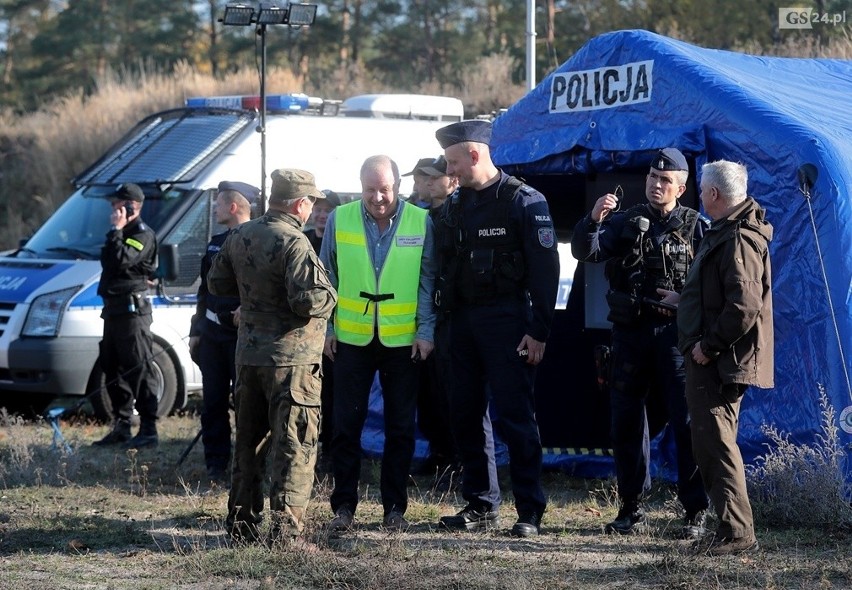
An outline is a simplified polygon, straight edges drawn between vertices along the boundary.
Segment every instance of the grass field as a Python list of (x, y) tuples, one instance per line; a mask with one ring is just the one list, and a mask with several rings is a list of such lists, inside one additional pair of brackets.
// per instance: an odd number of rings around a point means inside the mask
[(830, 532), (817, 528), (769, 530), (758, 522), (759, 552), (720, 559), (693, 553), (688, 542), (677, 539), (680, 524), (671, 488), (664, 484), (655, 489), (649, 503), (652, 532), (623, 538), (604, 535), (602, 526), (616, 514), (612, 481), (572, 479), (558, 472), (544, 475), (549, 502), (541, 537), (522, 541), (506, 533), (516, 518), (510, 500), (500, 509), (504, 528), (484, 533), (451, 533), (437, 530), (438, 517), (461, 509), (462, 498), (435, 490), (430, 477), (415, 477), (409, 490), (411, 531), (401, 534), (380, 529), (381, 505), (377, 501), (378, 465), (366, 458), (355, 531), (337, 536), (328, 533), (330, 481), (325, 477), (317, 481), (304, 545), (230, 545), (222, 529), (228, 490), (205, 480), (201, 444), (195, 447), (181, 467), (176, 463), (198, 430), (198, 417), (190, 413), (161, 420), (161, 446), (140, 452), (95, 448), (89, 444), (104, 434), (107, 428), (78, 418), (60, 424), (71, 451), (52, 448), (53, 431), (46, 423), (0, 420), (0, 589), (261, 589), (282, 588), (337, 589), (537, 589), (838, 588), (852, 588), (852, 535), (848, 532)]

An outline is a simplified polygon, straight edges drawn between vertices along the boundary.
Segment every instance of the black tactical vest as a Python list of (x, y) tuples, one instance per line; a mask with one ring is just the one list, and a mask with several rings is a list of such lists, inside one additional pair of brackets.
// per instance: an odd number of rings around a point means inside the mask
[(462, 212), (462, 205), (457, 195), (453, 195), (445, 204), (442, 219), (455, 219), (456, 228), (451, 231), (454, 252), (451, 256), (453, 264), (448, 265), (442, 273), (448, 292), (453, 292), (455, 300), (465, 303), (485, 303), (508, 297), (522, 297), (524, 292), (522, 280), (525, 272), (522, 236), (518, 235), (517, 223), (511, 223), (510, 218), (514, 197), (524, 186), (521, 181), (513, 177), (509, 178), (497, 188), (497, 198), (491, 206), (477, 209), (475, 219), (465, 219), (471, 212)]
[(663, 220), (650, 210), (650, 205), (642, 204), (633, 207), (625, 213), (629, 217), (642, 216), (651, 220), (650, 229), (637, 239), (631, 251), (623, 257), (612, 259), (607, 263), (606, 274), (612, 289), (637, 298), (648, 297), (659, 299), (656, 289), (661, 288), (681, 292), (688, 269), (694, 257), (693, 237), (698, 217), (697, 211), (686, 207), (679, 207)]

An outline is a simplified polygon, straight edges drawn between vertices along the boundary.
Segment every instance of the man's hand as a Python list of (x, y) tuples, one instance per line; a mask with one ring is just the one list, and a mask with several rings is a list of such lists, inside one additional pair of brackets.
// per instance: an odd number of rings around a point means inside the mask
[(239, 327), (240, 320), (241, 314), (241, 308), (239, 305), (233, 312), (231, 312), (232, 316), (232, 320), (233, 324), (235, 327)]
[(110, 217), (110, 224), (117, 229), (122, 230), (127, 224), (127, 219), (123, 201), (114, 204)]
[[(655, 290), (662, 298), (660, 301), (664, 303), (677, 306), (679, 304), (680, 294), (675, 291), (659, 288)], [(656, 311), (662, 315), (673, 317), (676, 312), (662, 308), (656, 308)]]
[(434, 348), (434, 344), (428, 341), (416, 338), (412, 346), (411, 356), (412, 360), (416, 362), (416, 359), (422, 361), (427, 358)]
[(595, 203), (590, 215), (591, 219), (596, 223), (601, 223), (603, 220), (610, 212), (618, 207), (618, 199), (614, 193), (607, 193), (598, 199)]
[(337, 339), (335, 334), (331, 334), (326, 336), (324, 345), (323, 352), (330, 360), (334, 361), (336, 353), (337, 347)]
[(710, 363), (712, 359), (706, 356), (701, 348), (700, 342), (696, 342), (692, 350), (692, 357), (695, 362), (700, 365), (706, 365)]
[(545, 350), (545, 343), (537, 340), (528, 335), (524, 335), (522, 340), (516, 349), (520, 355), (523, 351), (527, 351), (526, 358), (526, 364), (538, 365), (543, 358)]

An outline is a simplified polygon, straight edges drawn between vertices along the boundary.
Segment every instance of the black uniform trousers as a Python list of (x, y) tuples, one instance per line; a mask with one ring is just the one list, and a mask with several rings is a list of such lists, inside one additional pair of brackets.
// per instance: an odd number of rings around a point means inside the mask
[(433, 353), (421, 364), (421, 380), (417, 403), (417, 425), (429, 444), (429, 457), (434, 463), (429, 466), (434, 469), (443, 469), (456, 461), (457, 452), (451, 428), (449, 403), (450, 363), (449, 334), (448, 321), (439, 319), (435, 329)]
[(153, 340), (151, 334), (152, 314), (125, 313), (105, 315), (103, 339), (101, 343), (100, 356), (101, 367), (105, 376), (107, 389), (116, 419), (129, 422), (133, 414), (134, 404), (139, 414), (143, 432), (149, 426), (153, 427), (156, 421), (158, 405), (156, 380), (153, 373), (151, 364)]
[(669, 318), (652, 318), (643, 319), (634, 327), (614, 326), (612, 334), (612, 348), (610, 388), (611, 416), (611, 435), (615, 459), (619, 495), (623, 504), (634, 505), (651, 486), (649, 467), (650, 457), (650, 440), (668, 421), (675, 439), (678, 472), (677, 495), (688, 515), (706, 509), (709, 503), (694, 459), (685, 392), (686, 377), (683, 357), (677, 349), (677, 323)]
[(540, 482), (542, 464), (542, 449), (535, 413), (534, 391), (535, 368), (518, 355), (517, 347), (524, 335), (528, 305), (521, 300), (489, 305), (463, 305), (452, 311), (450, 323), (450, 342), (452, 373), (450, 404), (453, 427), (463, 467), (462, 494), (467, 502), (477, 508), (498, 509), (501, 499), (496, 467), (493, 431), (488, 409), (490, 400), (496, 410), (498, 431), (508, 450), (510, 463), (509, 468), (516, 509), (519, 514), (543, 513), (547, 504)]
[(411, 346), (386, 347), (375, 338), (367, 346), (356, 346), (338, 342), (334, 365), (334, 384), (332, 458), (335, 485), (329, 501), (334, 512), (344, 505), (354, 512), (359, 500), (358, 488), (362, 457), (361, 436), (367, 415), (370, 391), (377, 370), (383, 394), (384, 431), (385, 437), (380, 480), (380, 489), (385, 516), (392, 511), (406, 512), (408, 502), (407, 485), (415, 444), (415, 420), (419, 367), (411, 359)]
[(229, 411), (236, 379), (235, 354), (237, 331), (223, 328), (208, 319), (204, 319), (205, 325), (198, 345), (199, 365), (202, 374), (203, 394), (201, 415), (202, 441), (204, 446), (205, 462), (208, 470), (226, 470), (231, 457), (231, 427)]

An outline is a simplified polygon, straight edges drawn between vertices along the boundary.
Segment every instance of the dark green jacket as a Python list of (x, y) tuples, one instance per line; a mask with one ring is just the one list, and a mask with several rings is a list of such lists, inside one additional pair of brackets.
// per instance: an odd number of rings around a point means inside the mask
[(725, 218), (715, 220), (705, 235), (687, 276), (678, 309), (679, 348), (684, 355), (688, 355), (696, 342), (700, 342), (702, 351), (714, 360), (723, 384), (736, 383), (768, 388), (774, 387), (774, 342), (769, 245), (774, 229), (765, 219), (765, 210), (749, 197)]

